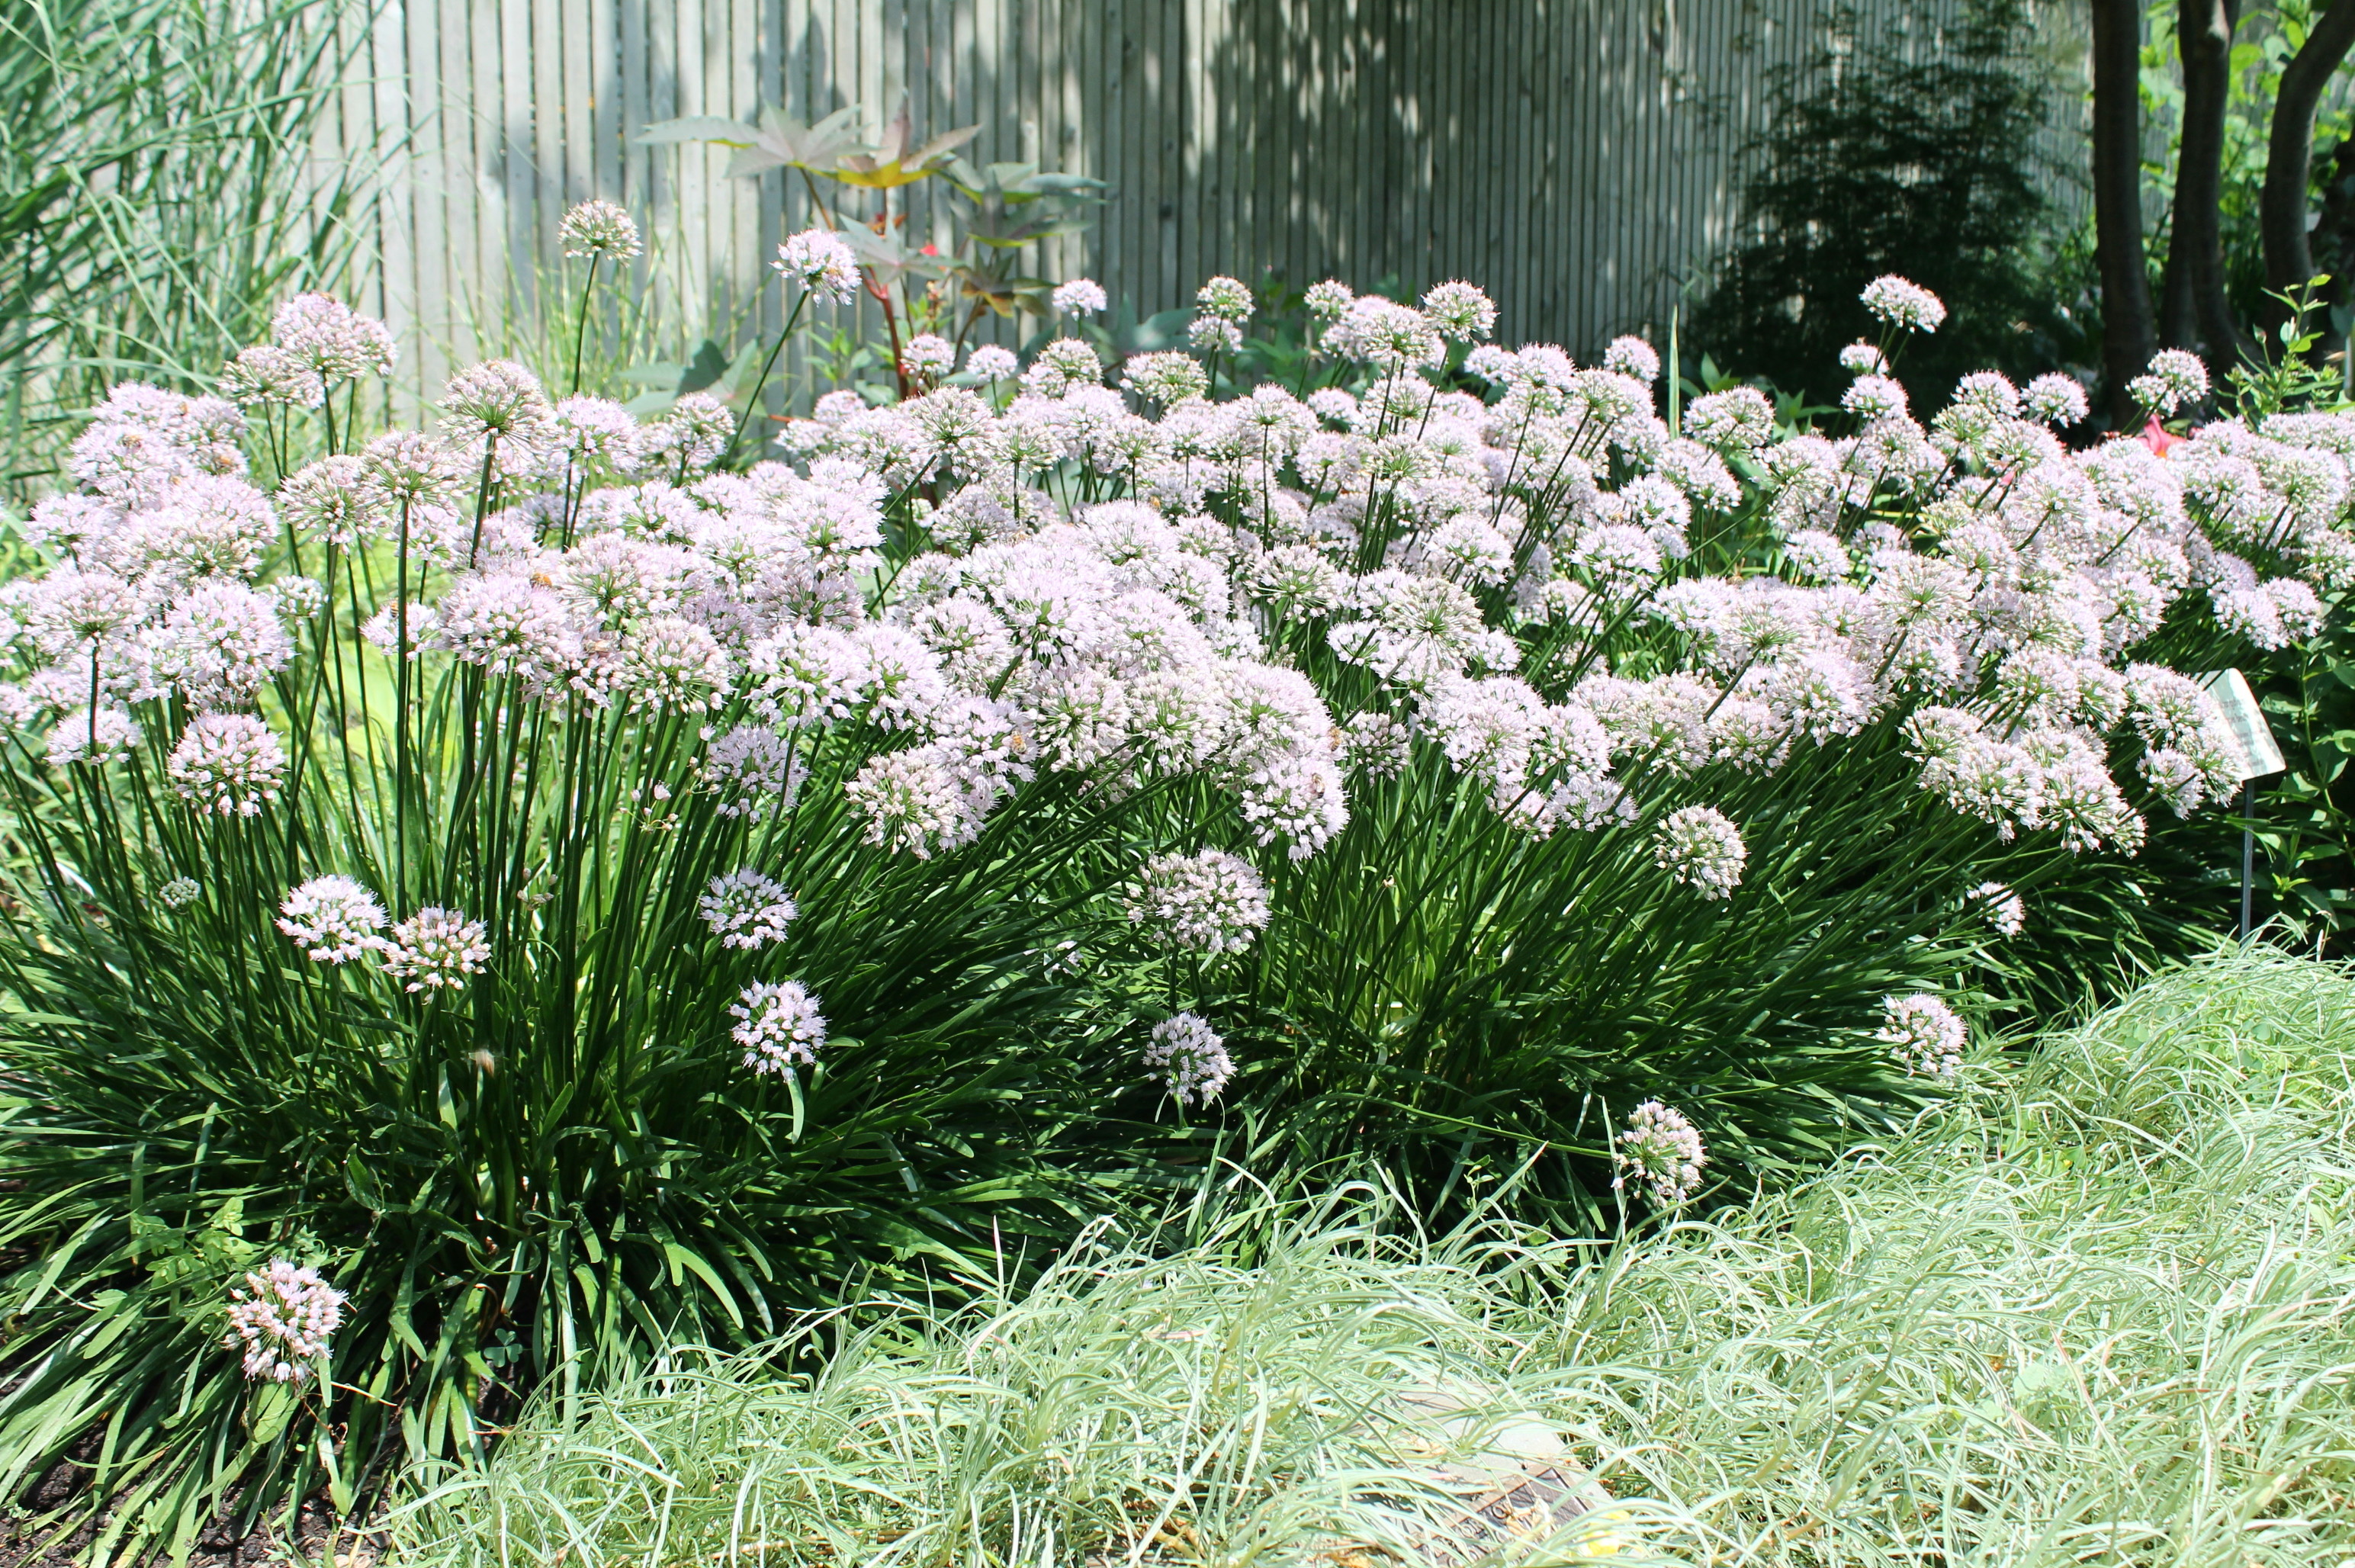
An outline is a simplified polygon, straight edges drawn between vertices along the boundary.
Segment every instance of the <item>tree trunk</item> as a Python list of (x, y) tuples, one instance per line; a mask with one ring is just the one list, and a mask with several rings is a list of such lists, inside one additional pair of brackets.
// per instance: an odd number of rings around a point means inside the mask
[(2226, 297), (2221, 224), (2222, 164), (2230, 83), (2230, 53), (2243, 0), (2179, 0), (2178, 35), (2184, 81), (2184, 103), (2169, 249), (2162, 294), (2162, 334), (2169, 346), (2198, 349), (2219, 379), (2254, 347), (2235, 321)]
[[(2138, 0), (2091, 0), (2094, 108), (2092, 170), (2096, 225), (2096, 260), (2102, 292), (2104, 325), (2103, 360), (2114, 417), (2122, 427), (2132, 420), (2134, 406), (2126, 383), (2143, 372), (2157, 346), (2141, 215), (2141, 131), (2139, 112), (2140, 19)], [(2355, 0), (2339, 0), (2341, 6), (2355, 14)]]
[[(2318, 100), (2355, 42), (2355, 0), (2335, 0), (2311, 28), (2305, 43), (2283, 70), (2270, 129), (2266, 174), (2260, 198), (2260, 227), (2268, 289), (2279, 293), (2304, 285), (2316, 272), (2308, 235), (2313, 121)], [(2286, 315), (2286, 308), (2275, 304), (2275, 321)]]

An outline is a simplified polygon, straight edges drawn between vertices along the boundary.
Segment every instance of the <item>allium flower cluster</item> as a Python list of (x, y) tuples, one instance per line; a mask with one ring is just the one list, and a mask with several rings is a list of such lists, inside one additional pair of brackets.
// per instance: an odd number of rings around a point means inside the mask
[(1266, 887), (1255, 869), (1237, 856), (1209, 848), (1193, 855), (1166, 854), (1149, 859), (1140, 875), (1123, 889), (1122, 900), (1127, 919), (1153, 936), (1186, 949), (1213, 955), (1239, 952), (1249, 946), (1272, 918)]
[(1154, 1026), (1144, 1057), (1145, 1066), (1161, 1075), (1171, 1094), (1183, 1105), (1209, 1103), (1219, 1096), (1233, 1072), (1233, 1063), (1221, 1038), (1197, 1014), (1183, 1011)]
[(794, 234), (781, 244), (773, 266), (782, 275), (818, 296), (838, 304), (847, 303), (855, 295), (859, 285), (858, 261), (849, 246), (831, 231), (814, 229)]
[(119, 709), (101, 708), (94, 711), (83, 707), (65, 715), (49, 734), (44, 757), (50, 766), (100, 765), (125, 759), (143, 738), (139, 726)]
[(1934, 333), (1948, 314), (1937, 295), (1901, 277), (1888, 273), (1870, 283), (1859, 296), (1869, 311), (1882, 321), (1911, 332)]
[(405, 982), (404, 990), (412, 993), (461, 988), (468, 976), (483, 972), (491, 953), (484, 923), (469, 919), (458, 912), (430, 905), (393, 927), (389, 940), (381, 950), (383, 967), (388, 974)]
[(564, 215), (559, 226), (559, 240), (565, 255), (570, 258), (625, 261), (641, 253), (639, 228), (628, 211), (618, 204), (600, 198), (578, 203)]
[(2206, 367), (2198, 355), (2181, 349), (2163, 349), (2152, 357), (2146, 374), (2128, 382), (2128, 391), (2141, 407), (2170, 415), (2187, 405), (2196, 405), (2209, 396), (2210, 383)]
[(1019, 373), (1019, 360), (1012, 351), (996, 345), (983, 345), (971, 349), (966, 357), (966, 373), (975, 379), (994, 383), (1013, 379)]
[(1486, 338), (1493, 332), (1497, 314), (1496, 305), (1479, 288), (1466, 282), (1452, 281), (1436, 284), (1423, 295), (1423, 311), (1442, 337), (1460, 344)]
[(341, 965), (384, 947), (383, 939), (378, 935), (386, 923), (387, 913), (372, 893), (353, 879), (340, 875), (328, 875), (309, 880), (289, 891), (280, 907), (279, 929), (305, 949), (307, 956), (315, 962)]
[(1669, 1207), (1686, 1201), (1699, 1189), (1702, 1168), (1709, 1161), (1699, 1129), (1683, 1114), (1655, 1100), (1646, 1100), (1632, 1112), (1627, 1127), (1617, 1136), (1614, 1155), (1622, 1169), (1613, 1185), (1619, 1188), (1630, 1178), (1647, 1186), (1656, 1200)]
[(1748, 851), (1734, 824), (1713, 807), (1693, 805), (1670, 813), (1655, 833), (1654, 859), (1677, 883), (1694, 888), (1706, 900), (1726, 900), (1742, 880)]
[(539, 440), (551, 422), (553, 411), (544, 389), (529, 370), (513, 361), (493, 360), (462, 369), (446, 383), (440, 406), (444, 416), (444, 430), (451, 440), (464, 447), (494, 437), (524, 445)]
[(1058, 285), (1052, 292), (1050, 298), (1053, 309), (1060, 315), (1081, 315), (1098, 314), (1108, 308), (1108, 295), (1100, 284), (1090, 279), (1075, 278)]
[(1629, 378), (1647, 386), (1657, 381), (1661, 370), (1661, 363), (1656, 349), (1641, 338), (1623, 336), (1614, 339), (1606, 348), (1603, 367), (1606, 372)]
[(261, 720), (242, 713), (203, 713), (191, 720), (167, 762), (166, 775), (176, 793), (201, 812), (253, 816), (277, 797), (288, 769), (288, 760), (276, 737)]
[(1946, 1004), (1933, 995), (1918, 994), (1884, 999), (1882, 1025), (1874, 1037), (1889, 1048), (1891, 1055), (1911, 1075), (1952, 1078), (1958, 1072), (1966, 1036), (1966, 1026)]
[(1216, 276), (1204, 283), (1197, 293), (1197, 303), (1203, 315), (1236, 324), (1247, 319), (1254, 311), (1254, 302), (1249, 286), (1231, 277)]
[(322, 383), (365, 376), (389, 375), (396, 358), (395, 342), (382, 322), (361, 315), (330, 295), (314, 293), (296, 295), (279, 306), (272, 318), (271, 347), (288, 362)]
[(753, 869), (744, 868), (715, 878), (698, 901), (701, 918), (727, 948), (751, 950), (783, 940), (788, 925), (800, 912), (782, 885)]
[(845, 789), (847, 800), (867, 819), (866, 842), (922, 859), (967, 841), (978, 826), (966, 811), (966, 795), (953, 770), (935, 753), (921, 749), (880, 754), (868, 761)]
[(900, 368), (911, 380), (925, 383), (937, 382), (954, 369), (957, 353), (955, 346), (947, 339), (932, 334), (919, 334), (909, 339), (901, 349)]
[(827, 1024), (819, 1010), (819, 999), (795, 981), (778, 984), (758, 983), (744, 988), (738, 1002), (728, 1010), (738, 1020), (730, 1035), (743, 1051), (742, 1065), (757, 1073), (792, 1078), (796, 1066), (813, 1066), (827, 1038)]
[(301, 1384), (310, 1377), (314, 1364), (328, 1356), (332, 1335), (341, 1327), (346, 1295), (329, 1285), (314, 1268), (296, 1266), (282, 1257), (245, 1275), (241, 1285), (230, 1288), (225, 1348), (242, 1351), (243, 1374), (250, 1380)]
[(2007, 937), (2017, 936), (2026, 924), (2026, 907), (2022, 899), (2007, 885), (1997, 881), (1987, 881), (1976, 886), (1967, 896), (1967, 901), (1980, 908), (1988, 923), (1998, 934)]

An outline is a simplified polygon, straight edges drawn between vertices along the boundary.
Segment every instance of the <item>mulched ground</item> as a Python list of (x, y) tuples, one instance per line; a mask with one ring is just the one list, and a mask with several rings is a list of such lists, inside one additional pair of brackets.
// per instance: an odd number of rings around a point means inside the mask
[[(275, 1529), (236, 1534), (230, 1519), (224, 1517), (201, 1534), (190, 1560), (191, 1568), (252, 1568), (296, 1561), (330, 1568), (372, 1568), (387, 1545), (382, 1534), (340, 1527), (331, 1509), (319, 1506), (305, 1506), (290, 1534)], [(71, 1481), (69, 1467), (60, 1466), (33, 1496), (30, 1509), (17, 1511), (16, 1520), (0, 1520), (0, 1568), (75, 1568), (92, 1533), (88, 1528), (47, 1542), (24, 1531), (24, 1520), (65, 1502)]]

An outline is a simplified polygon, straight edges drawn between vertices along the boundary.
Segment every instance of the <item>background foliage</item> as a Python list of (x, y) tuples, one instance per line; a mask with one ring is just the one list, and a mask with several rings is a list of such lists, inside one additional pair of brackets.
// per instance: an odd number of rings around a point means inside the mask
[(2051, 166), (2038, 148), (2053, 97), (2050, 68), (2036, 48), (2023, 0), (1978, 0), (1957, 28), (1931, 45), (1916, 36), (1895, 36), (1854, 57), (1828, 57), (1773, 80), (1777, 111), (1749, 154), (1756, 165), (1742, 191), (1746, 237), (1701, 280), (1686, 337), (1729, 371), (1832, 404), (1845, 385), (1835, 362), (1839, 348), (1875, 333), (1857, 294), (1875, 276), (1897, 272), (1938, 293), (1952, 313), (1936, 336), (1908, 351), (1907, 374), (1919, 402), (1934, 407), (1964, 373), (1992, 368), (2019, 378), (2091, 358), (2084, 256), (2058, 198), (2073, 172)]
[(116, 381), (143, 379), (187, 389), (207, 386), (225, 357), (259, 336), (277, 301), (302, 288), (334, 285), (356, 240), (341, 222), (367, 181), (367, 168), (347, 166), (322, 180), (308, 162), (310, 124), (344, 67), (337, 28), (347, 6), (295, 0), (7, 0), (0, 5), (0, 80), (8, 83), (8, 112), (0, 117), (0, 473), (12, 488), (50, 471), (78, 414)]

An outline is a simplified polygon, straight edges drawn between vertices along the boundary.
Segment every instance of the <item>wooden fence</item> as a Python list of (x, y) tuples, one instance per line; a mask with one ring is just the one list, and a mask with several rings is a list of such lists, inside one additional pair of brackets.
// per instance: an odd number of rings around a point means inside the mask
[[(782, 234), (804, 224), (805, 196), (780, 176), (723, 180), (724, 149), (636, 146), (643, 126), (681, 113), (749, 117), (768, 101), (805, 121), (854, 102), (876, 120), (905, 97), (920, 131), (980, 125), (971, 154), (1102, 177), (1114, 193), (1089, 234), (1047, 245), (1046, 276), (1092, 275), (1143, 314), (1187, 303), (1202, 276), (1279, 269), (1292, 281), (1472, 278), (1501, 302), (1501, 336), (1589, 348), (1620, 329), (1662, 329), (1684, 278), (1724, 246), (1737, 219), (1738, 155), (1769, 105), (1770, 72), (1902, 28), (1926, 48), (1963, 0), (1859, 0), (1838, 28), (1821, 0), (384, 0), (353, 27), (351, 66), (322, 155), (369, 158), (382, 170), (364, 296), (422, 351), (410, 361), (425, 384), (485, 345), (481, 324), (527, 315), (561, 211), (592, 194), (625, 202), (660, 243), (645, 281), (692, 325), (740, 307)], [(911, 228), (947, 237), (943, 192), (920, 186)], [(752, 306), (773, 319), (774, 289)]]

